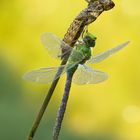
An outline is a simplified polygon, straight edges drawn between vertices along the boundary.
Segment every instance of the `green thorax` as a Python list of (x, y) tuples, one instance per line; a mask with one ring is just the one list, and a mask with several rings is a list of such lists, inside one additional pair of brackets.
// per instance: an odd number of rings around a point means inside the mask
[(76, 46), (73, 50), (68, 60), (68, 64), (67, 62), (68, 66), (72, 65), (76, 65), (85, 63), (86, 61), (90, 59), (91, 55), (91, 48), (86, 46), (85, 44), (80, 45), (82, 44), (80, 44)]
[(91, 47), (94, 47), (95, 45), (95, 43), (96, 37), (89, 33), (83, 38), (83, 43), (81, 44), (77, 44), (73, 50), (72, 51), (68, 60), (67, 65), (68, 70), (69, 68), (68, 72), (73, 72), (77, 69), (78, 65), (79, 64), (83, 64), (88, 60), (90, 59), (91, 55)]
[(78, 45), (72, 50), (74, 51), (72, 51), (67, 63), (67, 67), (68, 71), (66, 71), (72, 74), (74, 73), (78, 66), (78, 64), (83, 64), (88, 60), (90, 59), (91, 55), (91, 51), (90, 47), (86, 47), (88, 46), (81, 44), (83, 45)]

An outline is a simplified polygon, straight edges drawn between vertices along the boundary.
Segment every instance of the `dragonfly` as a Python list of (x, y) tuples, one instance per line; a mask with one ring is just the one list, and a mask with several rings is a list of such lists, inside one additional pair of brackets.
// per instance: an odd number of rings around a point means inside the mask
[[(108, 79), (108, 74), (104, 72), (97, 70), (94, 69), (89, 66), (89, 64), (93, 64), (101, 62), (114, 54), (122, 49), (128, 45), (130, 41), (125, 42), (117, 46), (106, 51), (95, 56), (92, 55), (92, 49), (95, 45), (96, 39), (96, 37), (90, 33), (87, 33), (83, 39), (78, 41), (73, 49), (67, 44), (58, 37), (55, 35), (51, 33), (44, 33), (41, 38), (42, 42), (47, 49), (49, 54), (53, 57), (60, 59), (61, 58), (68, 53), (71, 53), (67, 62), (66, 65), (64, 65), (56, 67), (42, 68), (31, 71), (24, 74), (23, 79), (33, 82), (47, 84), (56, 79), (65, 73), (69, 71), (69, 72), (73, 70), (71, 69), (76, 69), (76, 70), (73, 77), (73, 82), (79, 85), (90, 84), (96, 84), (104, 81)], [(62, 54), (62, 49), (64, 49), (67, 48), (67, 52), (66, 52)], [(56, 73), (62, 68), (63, 72), (58, 73), (56, 77)]]
[[(75, 44), (85, 28), (85, 26), (87, 26), (96, 20), (104, 11), (108, 11), (112, 9), (115, 5), (115, 3), (111, 0), (84, 0), (88, 2), (88, 6), (79, 13), (73, 21), (69, 27), (65, 35), (64, 36), (63, 41), (70, 45), (72, 48), (74, 45)], [(55, 80), (54, 79), (51, 85), (47, 95), (43, 103), (37, 116), (29, 133), (28, 139), (31, 140), (32, 140), (34, 136), (42, 118), (45, 111), (48, 105), (52, 95), (53, 95), (53, 91), (54, 91), (57, 84), (59, 80), (59, 78)], [(65, 65), (68, 59), (68, 55), (61, 63), (61, 65)], [(64, 52), (66, 51), (64, 50), (63, 50)], [(60, 72), (57, 73), (60, 74)]]
[[(92, 55), (92, 48), (94, 48), (96, 43), (96, 39), (97, 39), (94, 35), (88, 32), (83, 37), (81, 40), (78, 40), (73, 49), (70, 46), (60, 39), (55, 35), (51, 33), (47, 33), (43, 34), (42, 39), (41, 37), (42, 42), (47, 49), (49, 54), (54, 57), (63, 59), (65, 55), (69, 54), (69, 57), (67, 63), (58, 67), (56, 67), (42, 68), (25, 73), (23, 77), (26, 81), (27, 80), (34, 82), (42, 83), (46, 84), (51, 82), (51, 81), (55, 80), (65, 73), (67, 74), (66, 84), (65, 85), (64, 93), (59, 110), (58, 111), (57, 117), (53, 133), (53, 140), (58, 140), (59, 135), (62, 123), (66, 108), (70, 90), (72, 81), (77, 84), (81, 85), (88, 84), (96, 84), (104, 81), (108, 79), (108, 74), (104, 72), (97, 70), (95, 70), (88, 65), (101, 62), (125, 47), (129, 44), (129, 41), (123, 43), (113, 48), (106, 51), (95, 56)], [(63, 50), (68, 50), (66, 51), (63, 54)]]

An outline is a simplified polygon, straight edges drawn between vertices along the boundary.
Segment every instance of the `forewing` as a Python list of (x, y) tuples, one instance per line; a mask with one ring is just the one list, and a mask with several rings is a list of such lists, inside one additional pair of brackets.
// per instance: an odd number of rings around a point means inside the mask
[(79, 66), (75, 73), (74, 72), (73, 82), (79, 85), (90, 84), (97, 84), (104, 81), (108, 79), (108, 75), (105, 73), (97, 70), (93, 70), (93, 69), (84, 65), (79, 65)]
[[(57, 67), (43, 68), (31, 71), (32, 72), (28, 72), (24, 74), (23, 79), (33, 82), (42, 83), (46, 84), (49, 83), (54, 80), (61, 76), (61, 75), (65, 73), (66, 69), (66, 67), (64, 64), (63, 66)], [(57, 77), (56, 75), (57, 73)]]
[(98, 63), (104, 60), (110, 56), (114, 54), (122, 49), (127, 46), (130, 42), (128, 41), (126, 42), (121, 44), (116, 47), (115, 47), (100, 54), (94, 57), (93, 57), (88, 61), (86, 62), (89, 63)]
[(43, 44), (47, 49), (49, 54), (53, 57), (57, 58), (61, 58), (62, 55), (63, 57), (62, 50), (66, 50), (65, 54), (66, 53), (67, 53), (71, 51), (72, 49), (70, 46), (60, 39), (55, 35), (51, 33), (45, 32), (47, 33), (45, 33), (41, 36), (41, 40)]

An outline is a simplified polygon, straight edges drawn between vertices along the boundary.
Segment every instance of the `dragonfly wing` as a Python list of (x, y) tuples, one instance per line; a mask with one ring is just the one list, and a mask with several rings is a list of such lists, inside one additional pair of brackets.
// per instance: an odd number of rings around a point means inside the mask
[(125, 47), (131, 42), (128, 41), (126, 42), (121, 44), (116, 47), (115, 47), (100, 54), (94, 57), (93, 57), (88, 61), (86, 62), (89, 63), (98, 63), (104, 60), (113, 54), (114, 54)]
[(67, 51), (66, 53), (70, 52), (72, 49), (70, 46), (60, 39), (55, 35), (51, 33), (45, 32), (47, 33), (45, 33), (41, 36), (41, 40), (43, 44), (47, 49), (50, 55), (56, 58), (60, 58), (60, 56), (63, 56), (62, 51), (62, 50), (66, 50)]
[(90, 84), (96, 84), (104, 81), (108, 79), (108, 75), (105, 73), (97, 70), (93, 70), (93, 69), (84, 65), (79, 65), (79, 66), (75, 73), (74, 72), (73, 82), (79, 85)]
[(76, 58), (77, 56), (79, 57), (74, 59), (78, 60), (74, 62), (76, 63), (74, 63), (70, 64), (69, 62), (65, 65), (64, 65), (57, 67), (42, 68), (40, 69), (34, 70), (30, 72), (25, 73), (23, 77), (23, 79), (34, 82), (41, 83), (45, 83), (43, 84), (49, 83), (54, 80), (61, 76), (63, 74), (68, 70), (72, 69), (72, 68), (80, 63), (85, 57), (86, 56), (83, 56), (80, 52), (76, 53), (76, 52), (77, 51), (73, 51), (73, 53), (75, 52), (76, 54)]
[[(49, 83), (54, 80), (61, 76), (61, 75), (65, 73), (66, 69), (66, 66), (64, 65), (62, 66), (57, 67), (43, 68), (39, 69), (31, 71), (32, 72), (28, 72), (24, 74), (23, 79), (33, 82), (42, 83), (46, 84)], [(56, 75), (57, 73), (57, 77)]]

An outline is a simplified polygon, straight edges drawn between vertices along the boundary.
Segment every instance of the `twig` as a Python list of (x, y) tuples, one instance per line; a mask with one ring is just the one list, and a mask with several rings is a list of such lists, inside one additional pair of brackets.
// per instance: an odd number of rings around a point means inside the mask
[[(95, 0), (88, 1), (90, 0), (86, 1), (89, 2), (88, 6), (82, 11), (80, 13), (75, 19), (70, 26), (67, 32), (64, 37), (63, 41), (70, 45), (72, 47), (73, 47), (76, 41), (77, 41), (84, 29), (84, 27), (90, 24), (97, 19), (98, 16), (104, 11), (106, 11), (112, 9), (114, 6), (115, 5), (112, 0)], [(39, 125), (45, 111), (47, 107), (53, 93), (58, 81), (59, 81), (59, 77), (58, 79), (54, 80), (43, 103), (37, 116), (34, 122), (31, 130), (28, 137), (28, 140), (32, 140)], [(67, 57), (63, 58), (61, 65), (65, 65), (67, 61), (69, 56), (65, 56)], [(66, 50), (61, 50), (64, 51)]]

